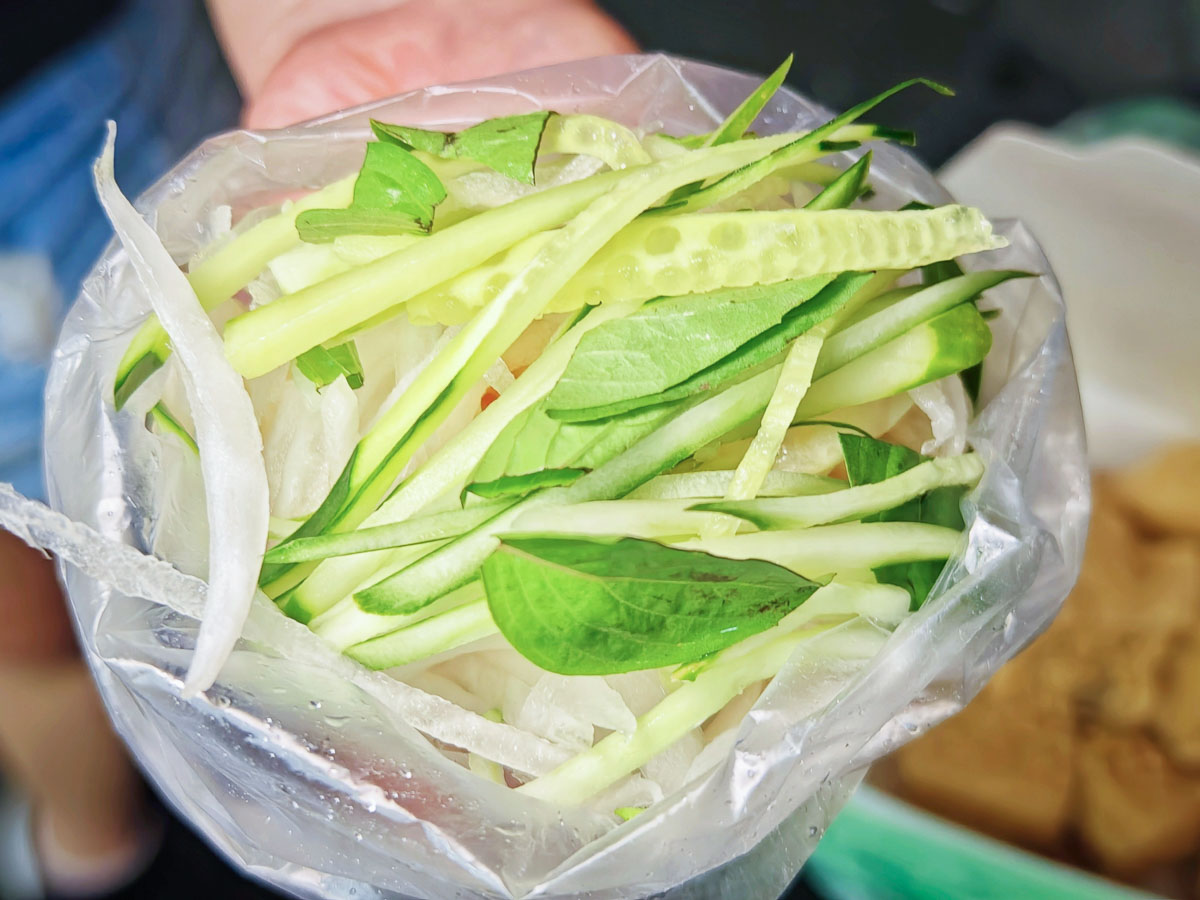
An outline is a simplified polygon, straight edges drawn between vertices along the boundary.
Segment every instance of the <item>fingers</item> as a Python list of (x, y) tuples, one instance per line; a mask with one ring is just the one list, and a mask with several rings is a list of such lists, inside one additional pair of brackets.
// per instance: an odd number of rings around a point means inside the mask
[(633, 41), (618, 24), (586, 0), (437, 0), (408, 3), (395, 9), (326, 27), (301, 40), (274, 69), (244, 113), (247, 126), (260, 128), (279, 127), (353, 105), (433, 84), (450, 83), (578, 59), (637, 50)]

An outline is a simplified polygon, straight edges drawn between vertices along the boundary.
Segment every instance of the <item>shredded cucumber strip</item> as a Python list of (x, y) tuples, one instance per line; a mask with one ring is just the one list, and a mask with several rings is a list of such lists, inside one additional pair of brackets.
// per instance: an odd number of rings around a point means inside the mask
[(637, 500), (621, 499), (591, 501), (562, 506), (534, 508), (518, 516), (507, 529), (512, 533), (543, 532), (584, 535), (621, 535), (646, 539), (682, 538), (707, 533), (714, 523), (728, 525), (730, 533), (736, 531), (744, 516), (732, 517), (696, 510), (688, 500)]
[(775, 530), (707, 539), (696, 539), (673, 544), (683, 549), (691, 549), (735, 559), (764, 559), (779, 564), (809, 578), (831, 575), (843, 570), (873, 569), (890, 564), (945, 559), (954, 555), (961, 542), (961, 533), (954, 529), (921, 523), (893, 522), (853, 523)]
[(425, 619), (399, 630), (351, 646), (345, 650), (346, 654), (369, 668), (378, 669), (404, 665), (431, 657), (498, 633), (486, 600), (478, 600)]
[[(201, 261), (186, 276), (203, 308), (210, 311), (233, 296), (261, 273), (271, 260), (301, 242), (295, 227), (295, 216), (309, 208), (344, 208), (351, 202), (356, 173), (333, 183), (291, 204), (281, 212), (251, 227)], [(166, 334), (156, 316), (152, 315), (135, 335), (118, 364), (114, 387), (116, 406), (120, 408), (137, 387), (168, 358), (170, 354)]]
[(418, 544), (459, 535), (479, 525), (514, 501), (485, 501), (460, 510), (454, 510), (382, 526), (361, 528), (353, 531), (298, 538), (281, 544), (269, 551), (264, 558), (264, 564), (300, 563)]
[[(811, 641), (816, 645), (803, 651), (815, 656), (868, 659), (877, 653), (887, 634), (873, 626), (848, 620), (814, 623), (783, 634), (777, 634), (754, 652), (715, 663), (690, 682), (686, 682), (638, 719), (635, 731), (630, 735), (615, 731), (547, 774), (516, 788), (519, 792), (563, 806), (577, 805), (641, 766), (710, 717), (752, 683), (775, 676), (795, 653)], [(818, 643), (813, 639), (825, 635)]]
[(308, 626), (326, 641), (341, 650), (389, 633), (399, 631), (483, 600), (482, 582), (474, 581), (444, 596), (422, 609), (406, 615), (373, 615), (360, 611), (349, 598), (312, 620)]
[[(725, 496), (734, 477), (734, 470), (711, 470), (660, 475), (632, 491), (626, 498), (632, 500), (662, 500), (719, 498)], [(774, 497), (824, 494), (847, 488), (846, 481), (823, 476), (776, 470), (768, 471), (765, 481), (759, 491), (759, 496)]]
[(881, 482), (860, 485), (822, 496), (722, 501), (692, 505), (691, 509), (724, 513), (746, 520), (763, 529), (787, 529), (804, 528), (856, 519), (894, 508), (939, 487), (952, 486), (973, 486), (983, 474), (983, 465), (978, 456), (974, 453), (929, 460)]

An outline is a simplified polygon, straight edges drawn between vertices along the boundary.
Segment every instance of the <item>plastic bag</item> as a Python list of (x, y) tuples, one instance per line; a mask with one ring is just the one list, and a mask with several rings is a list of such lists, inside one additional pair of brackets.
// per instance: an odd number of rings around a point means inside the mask
[[(108, 589), (67, 566), (63, 574), (88, 658), (117, 727), (162, 793), (222, 852), (251, 875), (305, 897), (644, 897), (768, 897), (783, 891), (872, 760), (959, 709), (1003, 662), (1048, 624), (1078, 573), (1089, 503), (1081, 414), (1060, 296), (1040, 249), (1018, 223), (997, 223), (1012, 245), (967, 264), (1039, 271), (1043, 277), (1007, 283), (988, 295), (1002, 307), (971, 440), (989, 465), (968, 519), (970, 545), (947, 568), (925, 607), (906, 621), (871, 660), (848, 661), (813, 645), (785, 668), (758, 700), (721, 763), (626, 824), (587, 809), (556, 809), (477, 777), (444, 756), (383, 695), (350, 681), (313, 634), (281, 618), (277, 639), (249, 630), (212, 691), (185, 702), (178, 693), (197, 627), (187, 616)], [(757, 84), (753, 77), (663, 55), (597, 59), (411, 94), (270, 134), (231, 133), (206, 141), (139, 201), (176, 259), (183, 263), (209, 238), (213, 210), (228, 203), (237, 213), (356, 170), (369, 118), (456, 128), (481, 118), (542, 108), (599, 113), (633, 126), (679, 134), (709, 129)], [(47, 392), (46, 463), (54, 507), (118, 540), (145, 545), (162, 502), (191, 503), (203, 523), (202, 499), (170, 485), (175, 470), (135, 438), (142, 426), (135, 413), (115, 414), (108, 398), (117, 361), (148, 307), (121, 251), (110, 245), (69, 315), (55, 355)], [(916, 160), (891, 147), (878, 147), (871, 176), (882, 204), (949, 199)], [(762, 133), (811, 127), (827, 113), (786, 90), (777, 96), (757, 124)]]

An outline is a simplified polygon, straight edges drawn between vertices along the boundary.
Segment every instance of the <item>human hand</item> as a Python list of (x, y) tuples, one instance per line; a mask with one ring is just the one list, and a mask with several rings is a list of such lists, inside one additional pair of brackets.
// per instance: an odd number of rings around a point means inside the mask
[(337, 5), (306, 0), (264, 0), (250, 5), (241, 0), (210, 0), (214, 21), (246, 101), (243, 119), (249, 127), (279, 127), (338, 109), (433, 84), (453, 82), (588, 57), (636, 51), (636, 46), (625, 30), (587, 0), (355, 0)]

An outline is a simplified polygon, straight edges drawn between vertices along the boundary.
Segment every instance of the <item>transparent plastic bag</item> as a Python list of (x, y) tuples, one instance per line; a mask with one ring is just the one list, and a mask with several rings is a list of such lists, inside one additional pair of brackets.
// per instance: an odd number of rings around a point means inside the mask
[[(1002, 663), (1047, 625), (1078, 574), (1089, 504), (1082, 422), (1061, 297), (1038, 246), (1017, 223), (1001, 222), (1011, 246), (967, 261), (971, 267), (1022, 268), (1043, 277), (1007, 283), (988, 294), (1001, 308), (972, 441), (989, 466), (971, 501), (968, 548), (948, 566), (925, 607), (902, 625), (871, 660), (846, 660), (814, 643), (773, 681), (741, 725), (735, 743), (720, 764), (626, 824), (587, 809), (557, 809), (478, 778), (440, 753), (383, 694), (350, 680), (307, 630), (263, 609), (212, 691), (182, 700), (179, 689), (197, 627), (186, 615), (110, 590), (68, 566), (62, 571), (89, 661), (117, 727), (160, 790), (217, 848), (247, 872), (298, 896), (321, 897), (771, 897), (783, 891), (872, 760), (958, 710)], [(273, 133), (228, 133), (204, 143), (139, 200), (171, 252), (182, 263), (209, 239), (213, 209), (227, 203), (238, 213), (348, 174), (359, 164), (369, 117), (443, 128), (536, 108), (599, 113), (633, 126), (679, 134), (709, 129), (757, 84), (750, 76), (662, 55), (603, 58), (415, 93)], [(142, 426), (136, 412), (115, 413), (109, 400), (114, 367), (149, 306), (120, 249), (111, 245), (88, 279), (60, 337), (47, 388), (46, 463), (52, 505), (114, 539), (143, 546), (166, 496), (204, 520), (202, 496), (169, 488), (177, 470), (136, 438)], [(949, 197), (913, 158), (891, 147), (878, 147), (871, 175), (881, 203), (945, 202)], [(827, 112), (786, 90), (775, 98), (757, 126), (763, 133), (811, 127)]]

